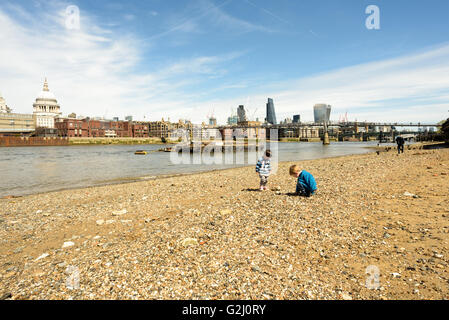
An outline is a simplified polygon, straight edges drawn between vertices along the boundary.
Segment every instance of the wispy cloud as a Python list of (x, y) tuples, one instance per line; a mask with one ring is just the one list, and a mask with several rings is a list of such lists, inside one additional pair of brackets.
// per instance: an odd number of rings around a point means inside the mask
[(260, 10), (273, 18), (277, 20), (290, 26), (291, 26), (291, 23), (288, 21), (280, 17), (271, 11), (257, 5), (251, 1), (249, 0), (243, 0), (247, 3), (257, 9)]
[[(267, 97), (274, 98), (279, 118), (290, 117), (294, 114), (301, 114), (303, 120), (313, 120), (312, 108), (314, 104), (319, 103), (331, 104), (334, 110), (333, 117), (337, 120), (339, 115), (348, 111), (351, 119), (381, 121), (407, 122), (409, 121), (436, 122), (448, 116), (449, 102), (449, 46), (448, 44), (420, 52), (392, 59), (377, 61), (339, 69), (312, 76), (295, 79), (289, 79), (283, 82), (268, 83), (264, 86), (252, 91), (252, 104), (260, 107), (257, 116), (261, 119), (265, 118), (264, 107)], [(229, 106), (241, 104), (246, 100), (246, 95), (242, 95), (237, 98), (225, 101), (213, 100), (207, 102), (204, 106), (214, 104), (219, 109), (229, 110)]]
[(135, 18), (136, 17), (132, 14), (125, 14), (124, 16), (125, 20), (129, 21), (133, 21)]
[(169, 25), (165, 31), (150, 36), (147, 40), (153, 40), (168, 36), (178, 32), (183, 32), (200, 33), (204, 30), (208, 30), (213, 26), (220, 29), (221, 31), (232, 32), (235, 34), (239, 34), (253, 32), (273, 33), (273, 30), (264, 26), (252, 23), (246, 20), (238, 18), (227, 13), (224, 8), (234, 0), (224, 0), (217, 4), (209, 0), (198, 0), (193, 6), (194, 10), (181, 17), (177, 14), (175, 16), (174, 22)]
[(208, 0), (203, 0), (203, 5), (209, 7), (207, 17), (209, 18), (209, 22), (227, 30), (239, 33), (256, 32), (260, 32), (271, 33), (275, 31), (265, 26), (249, 22), (249, 21), (233, 16), (224, 11), (223, 8), (229, 1), (224, 2), (222, 6), (215, 6)]
[(313, 35), (317, 37), (319, 35), (312, 30), (309, 30), (309, 34), (310, 33)]
[[(330, 71), (307, 77), (291, 77), (281, 82), (271, 82), (265, 77), (259, 80), (255, 75), (230, 74), (231, 64), (247, 54), (244, 48), (240, 51), (224, 52), (218, 55), (190, 55), (180, 59), (166, 57), (156, 65), (148, 62), (142, 39), (134, 34), (115, 31), (99, 22), (99, 18), (82, 11), (81, 30), (66, 30), (64, 21), (65, 3), (54, 2), (51, 10), (44, 6), (31, 12), (17, 5), (0, 5), (0, 41), (3, 45), (0, 51), (0, 89), (10, 106), (17, 112), (30, 113), (37, 93), (41, 90), (44, 76), (49, 78), (51, 90), (57, 95), (64, 113), (74, 112), (92, 116), (102, 116), (107, 112), (110, 117), (132, 114), (139, 120), (145, 115), (152, 119), (172, 117), (170, 119), (187, 118), (200, 123), (213, 107), (216, 111), (216, 115), (221, 122), (225, 121), (231, 110), (246, 102), (249, 94), (251, 103), (251, 115), (257, 109), (256, 117), (263, 119), (267, 96), (274, 98), (279, 118), (290, 117), (294, 114), (301, 114), (304, 120), (313, 120), (312, 108), (314, 104), (323, 102), (334, 106), (334, 118), (347, 111), (352, 119), (367, 120), (418, 121), (437, 121), (447, 116), (449, 91), (449, 45), (446, 44), (392, 59), (376, 61)], [(216, 5), (208, 1), (202, 2), (201, 18), (213, 19), (213, 25), (250, 31), (268, 31), (261, 27), (229, 15), (223, 9), (229, 0)], [(187, 19), (171, 29), (186, 32), (191, 28), (200, 26), (196, 15), (193, 20)], [(158, 45), (155, 37), (151, 45)]]
[[(224, 75), (227, 71), (223, 64), (242, 55), (239, 52), (217, 56), (197, 56), (175, 61), (168, 61), (150, 72), (139, 71), (142, 62), (143, 54), (139, 39), (131, 34), (114, 33), (95, 24), (95, 18), (82, 11), (81, 30), (65, 30), (65, 4), (61, 3), (52, 11), (44, 10), (33, 13), (33, 20), (46, 22), (30, 26), (27, 19), (15, 18), (0, 7), (0, 42), (7, 44), (0, 51), (0, 89), (16, 112), (29, 113), (34, 99), (42, 87), (43, 77), (48, 76), (50, 84), (50, 89), (57, 95), (64, 113), (76, 112), (83, 115), (102, 116), (108, 110), (108, 116), (134, 114), (138, 119), (145, 115), (155, 117), (164, 116), (164, 111), (181, 108), (184, 103), (191, 104), (195, 94), (185, 94), (184, 88)], [(31, 13), (19, 7), (15, 7), (16, 12), (25, 17)]]

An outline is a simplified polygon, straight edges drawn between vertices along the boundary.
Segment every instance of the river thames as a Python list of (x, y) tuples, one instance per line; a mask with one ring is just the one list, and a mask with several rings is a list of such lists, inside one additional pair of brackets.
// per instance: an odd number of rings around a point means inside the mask
[[(170, 161), (170, 153), (156, 152), (162, 145), (112, 145), (108, 146), (79, 146), (57, 147), (24, 147), (0, 148), (0, 197), (12, 195), (17, 196), (67, 189), (87, 187), (157, 178), (161, 176), (192, 173), (252, 165), (253, 163), (226, 165), (214, 165), (175, 164)], [(279, 161), (297, 161), (366, 153), (373, 150), (366, 147), (375, 146), (377, 142), (345, 142), (333, 143), (329, 146), (324, 146), (320, 143), (289, 143), (278, 143)], [(134, 154), (136, 150), (145, 150), (151, 152), (145, 156), (138, 156)]]

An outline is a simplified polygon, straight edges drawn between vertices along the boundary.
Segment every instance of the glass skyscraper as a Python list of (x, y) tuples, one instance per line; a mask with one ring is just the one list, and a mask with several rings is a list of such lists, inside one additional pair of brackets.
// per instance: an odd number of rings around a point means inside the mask
[(331, 106), (330, 105), (322, 104), (318, 104), (314, 106), (314, 122), (317, 123), (329, 123), (330, 119), (331, 110)]
[(277, 124), (276, 116), (275, 111), (273, 99), (269, 98), (268, 100), (267, 107), (267, 120), (266, 118), (267, 123), (275, 125)]
[(243, 105), (240, 105), (237, 111), (238, 116), (238, 120), (239, 122), (243, 122), (247, 121), (246, 113), (245, 109)]
[(230, 125), (237, 125), (238, 123), (238, 116), (234, 115), (230, 116), (232, 117), (228, 117), (227, 124)]

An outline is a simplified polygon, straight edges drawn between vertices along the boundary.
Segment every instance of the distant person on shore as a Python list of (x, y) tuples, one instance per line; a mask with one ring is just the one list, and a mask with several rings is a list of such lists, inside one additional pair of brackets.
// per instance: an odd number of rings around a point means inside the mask
[(270, 150), (267, 150), (264, 155), (257, 163), (256, 167), (256, 171), (259, 175), (260, 179), (260, 191), (268, 190), (267, 189), (268, 179), (271, 173), (271, 158), (272, 154)]
[(404, 147), (405, 141), (403, 137), (399, 136), (396, 138), (396, 142), (398, 146), (398, 154), (402, 153), (400, 152), (404, 153)]
[(313, 175), (303, 169), (302, 171), (298, 165), (294, 165), (290, 167), (290, 175), (293, 177), (297, 178), (297, 182), (296, 193), (299, 196), (310, 197), (315, 194), (315, 193), (317, 189), (317, 185)]

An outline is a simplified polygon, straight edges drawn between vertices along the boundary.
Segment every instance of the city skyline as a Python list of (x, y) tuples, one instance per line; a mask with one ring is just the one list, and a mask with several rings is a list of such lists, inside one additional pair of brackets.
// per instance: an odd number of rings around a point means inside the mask
[[(88, 116), (125, 117), (131, 114), (137, 120), (166, 118), (191, 120), (196, 123), (207, 122), (207, 114), (212, 106), (217, 110), (216, 117), (219, 123), (225, 123), (230, 110), (250, 99), (249, 111), (259, 109), (255, 117), (265, 119), (264, 107), (268, 96), (275, 98), (278, 120), (300, 114), (303, 121), (313, 121), (313, 105), (322, 101), (333, 106), (333, 120), (348, 112), (350, 120), (405, 122), (438, 122), (447, 117), (449, 94), (449, 46), (446, 33), (447, 21), (443, 14), (449, 7), (448, 2), (436, 1), (432, 5), (401, 2), (379, 4), (381, 12), (381, 30), (367, 30), (365, 26), (365, 8), (370, 3), (363, 1), (357, 4), (338, 4), (328, 1), (317, 4), (263, 1), (255, 3), (248, 1), (194, 1), (184, 5), (176, 2), (142, 4), (132, 1), (126, 6), (116, 3), (76, 1), (68, 3), (53, 0), (50, 5), (42, 1), (4, 1), (0, 6), (0, 35), (4, 48), (0, 53), (0, 91), (11, 109), (18, 113), (28, 113), (44, 78), (48, 77), (65, 115), (72, 112)], [(80, 12), (80, 30), (66, 30), (65, 11), (68, 4), (79, 6)], [(395, 15), (408, 14), (411, 23), (395, 22)], [(425, 13), (433, 17), (432, 24), (428, 23)], [(312, 17), (321, 16), (320, 23), (314, 22)], [(267, 40), (274, 44), (272, 49), (266, 47)], [(345, 13), (334, 13), (341, 6)], [(316, 50), (324, 46), (329, 50)]]
[[(4, 98), (0, 92), (0, 114), (9, 114), (12, 116), (36, 116), (36, 126), (54, 128), (54, 121), (66, 119), (86, 119), (110, 121), (132, 122), (135, 120), (133, 115), (129, 115), (121, 117), (116, 116), (108, 117), (103, 116), (79, 115), (77, 111), (63, 114), (54, 94), (50, 91), (47, 78), (45, 78), (42, 91), (38, 93), (33, 108), (33, 113), (18, 113), (8, 107)], [(196, 125), (202, 124), (212, 126), (236, 125), (250, 120), (262, 124), (277, 125), (276, 114), (273, 98), (268, 98), (266, 105), (266, 116), (265, 121), (261, 121), (257, 118), (253, 118), (249, 119), (244, 105), (239, 105), (235, 116), (231, 107), (231, 116), (224, 122), (218, 122), (216, 117), (212, 114), (207, 115), (207, 121), (198, 122)], [(303, 121), (304, 124), (320, 124), (326, 122), (330, 124), (357, 122), (362, 123), (379, 123), (390, 124), (395, 123), (407, 125), (409, 122), (375, 121), (361, 121), (344, 117), (337, 120), (331, 118), (331, 114), (332, 106), (325, 104), (315, 104), (313, 107), (314, 121)], [(164, 116), (160, 119), (151, 119), (137, 120), (137, 122), (159, 122), (159, 121), (176, 124), (182, 122), (195, 123), (189, 119), (178, 119), (174, 122)], [(293, 118), (287, 117), (284, 121), (280, 121), (280, 124), (293, 123), (300, 123), (301, 115), (293, 115)], [(432, 125), (438, 125), (440, 122), (427, 123), (419, 121), (411, 124), (415, 125), (421, 123), (425, 126)]]

